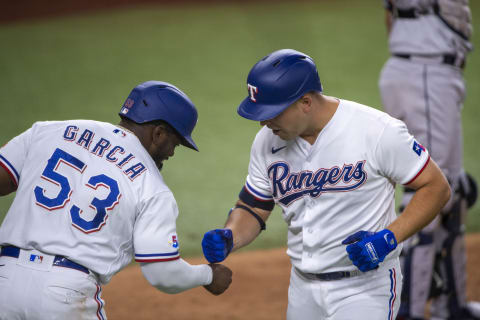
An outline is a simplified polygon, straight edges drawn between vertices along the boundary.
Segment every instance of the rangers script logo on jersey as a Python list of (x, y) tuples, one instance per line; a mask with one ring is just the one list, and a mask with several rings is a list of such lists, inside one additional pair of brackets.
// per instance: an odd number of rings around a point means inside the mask
[(358, 161), (355, 165), (349, 164), (344, 164), (342, 168), (336, 166), (329, 169), (321, 168), (314, 172), (311, 171), (291, 172), (288, 163), (284, 162), (277, 162), (268, 167), (268, 176), (272, 182), (273, 190), (273, 197), (278, 199), (279, 202), (287, 206), (296, 200), (306, 195), (315, 198), (326, 192), (340, 192), (351, 191), (360, 187), (367, 179), (367, 174), (364, 169), (366, 160)]

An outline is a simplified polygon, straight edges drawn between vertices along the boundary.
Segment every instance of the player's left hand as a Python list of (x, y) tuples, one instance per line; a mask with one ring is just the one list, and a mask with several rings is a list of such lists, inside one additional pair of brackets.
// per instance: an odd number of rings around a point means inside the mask
[(363, 272), (376, 269), (380, 263), (384, 260), (387, 255), (397, 247), (397, 241), (393, 233), (389, 229), (385, 229), (379, 232), (359, 231), (348, 237), (342, 241), (342, 244), (347, 245), (346, 250), (348, 253), (350, 259), (357, 268)]
[(232, 271), (227, 267), (223, 265), (219, 264), (211, 264), (209, 265), (212, 269), (212, 282), (208, 285), (204, 285), (205, 289), (206, 289), (214, 295), (220, 295), (228, 288), (232, 281)]

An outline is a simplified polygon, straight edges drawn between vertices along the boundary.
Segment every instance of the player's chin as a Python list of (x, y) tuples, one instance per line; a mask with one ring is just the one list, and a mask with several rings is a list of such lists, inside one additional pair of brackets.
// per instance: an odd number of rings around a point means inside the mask
[(286, 136), (284, 132), (279, 129), (272, 129), (273, 134), (284, 140), (285, 140), (285, 136)]
[(156, 165), (159, 171), (161, 171), (163, 167), (163, 160), (159, 161), (156, 161)]
[(287, 134), (287, 133), (280, 131), (279, 132), (275, 134), (281, 139), (285, 141), (288, 141), (294, 139), (294, 137), (290, 135)]

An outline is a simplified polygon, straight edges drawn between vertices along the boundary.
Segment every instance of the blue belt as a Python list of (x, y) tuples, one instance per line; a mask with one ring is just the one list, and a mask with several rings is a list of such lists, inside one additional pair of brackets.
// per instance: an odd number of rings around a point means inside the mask
[[(56, 256), (54, 257), (53, 266), (64, 267), (73, 269), (89, 274), (89, 269), (66, 258), (62, 256)], [(0, 252), (0, 256), (7, 256), (15, 258), (18, 258), (20, 253), (20, 248), (13, 246), (5, 246), (1, 248)]]
[(352, 271), (342, 271), (323, 273), (313, 274), (315, 273), (306, 273), (302, 271), (295, 267), (295, 271), (300, 275), (310, 280), (315, 280), (326, 281), (339, 280), (341, 279), (354, 277), (359, 275), (362, 273), (358, 270)]

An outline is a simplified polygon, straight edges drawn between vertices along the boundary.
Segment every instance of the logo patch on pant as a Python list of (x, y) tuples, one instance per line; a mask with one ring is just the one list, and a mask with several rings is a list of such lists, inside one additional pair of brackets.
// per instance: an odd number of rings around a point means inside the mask
[(43, 262), (43, 256), (39, 255), (31, 254), (30, 257), (30, 261), (36, 263), (40, 264), (41, 263)]

